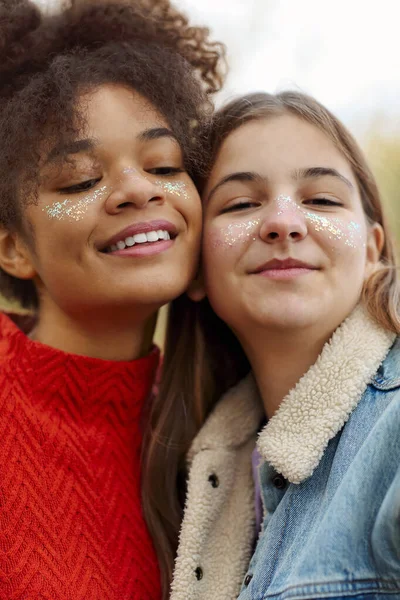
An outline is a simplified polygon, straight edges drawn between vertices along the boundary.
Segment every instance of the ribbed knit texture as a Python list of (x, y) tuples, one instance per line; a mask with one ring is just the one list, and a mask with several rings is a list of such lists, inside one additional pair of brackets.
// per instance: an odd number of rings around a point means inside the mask
[(132, 362), (113, 362), (68, 354), (30, 340), (6, 315), (0, 315), (0, 600), (159, 600), (161, 596), (158, 567), (153, 546), (143, 519), (140, 496), (141, 412), (152, 385), (160, 353), (156, 349), (147, 357)]

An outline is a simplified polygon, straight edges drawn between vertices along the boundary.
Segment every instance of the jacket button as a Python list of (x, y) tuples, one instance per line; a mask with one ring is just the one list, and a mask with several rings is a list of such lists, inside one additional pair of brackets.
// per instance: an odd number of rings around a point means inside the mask
[(219, 480), (216, 474), (214, 473), (208, 477), (208, 480), (211, 484), (213, 488), (217, 488), (219, 485)]
[(195, 573), (197, 580), (201, 580), (203, 577), (203, 571), (201, 567), (197, 567), (195, 571)]
[(253, 577), (253, 575), (252, 574), (248, 574), (245, 578), (244, 583), (245, 586), (248, 586)]
[(278, 489), (283, 489), (286, 487), (287, 483), (286, 479), (280, 474), (276, 474), (272, 479), (272, 484)]

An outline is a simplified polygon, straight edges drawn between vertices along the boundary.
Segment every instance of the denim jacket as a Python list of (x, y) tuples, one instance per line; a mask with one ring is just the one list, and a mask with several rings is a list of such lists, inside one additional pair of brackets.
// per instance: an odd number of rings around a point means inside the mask
[[(173, 586), (172, 600), (268, 600), (340, 599), (375, 600), (400, 599), (400, 341), (373, 324), (361, 309), (357, 309), (334, 334), (316, 363), (284, 400), (279, 410), (259, 435), (257, 446), (263, 459), (259, 474), (264, 513), (262, 529), (249, 565), (245, 557), (251, 540), (242, 519), (250, 523), (249, 499), (238, 486), (249, 487), (244, 465), (251, 471), (251, 451), (254, 446), (236, 430), (236, 446), (233, 425), (250, 430), (249, 416), (245, 412), (245, 399), (256, 423), (261, 413), (252, 411), (254, 390), (243, 400), (236, 421), (232, 394), (225, 398), (210, 417), (194, 444), (191, 453), (188, 493)], [(206, 475), (210, 472), (221, 486), (225, 485), (224, 500), (216, 500)], [(240, 510), (233, 499), (242, 493)], [(208, 509), (209, 525), (202, 512), (204, 506)], [(236, 587), (235, 575), (241, 580)], [(226, 468), (230, 460), (232, 472)], [(215, 512), (212, 497), (218, 506)]]
[(261, 465), (259, 473), (264, 512), (263, 528), (254, 554), (244, 580), (240, 600), (259, 600), (264, 599), (295, 600), (329, 598), (341, 599), (352, 597), (362, 600), (386, 600), (400, 598), (400, 344), (398, 339), (389, 355), (364, 393), (357, 407), (344, 427), (330, 442), (318, 466), (311, 477), (299, 484), (290, 483), (265, 462)]

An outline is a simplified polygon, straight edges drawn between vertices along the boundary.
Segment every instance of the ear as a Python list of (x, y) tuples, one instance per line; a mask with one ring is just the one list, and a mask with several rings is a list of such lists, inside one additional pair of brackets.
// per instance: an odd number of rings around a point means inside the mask
[(31, 254), (26, 244), (18, 233), (13, 233), (2, 227), (0, 227), (0, 267), (10, 275), (20, 279), (32, 279), (36, 276), (36, 271), (32, 261)]
[(187, 291), (187, 294), (190, 299), (195, 302), (199, 302), (204, 299), (206, 295), (203, 278), (201, 270), (200, 270), (193, 281), (191, 283)]
[(366, 278), (374, 271), (380, 260), (381, 253), (384, 245), (385, 239), (385, 235), (382, 227), (379, 223), (375, 223), (369, 227), (367, 236), (366, 255), (366, 272), (365, 274)]

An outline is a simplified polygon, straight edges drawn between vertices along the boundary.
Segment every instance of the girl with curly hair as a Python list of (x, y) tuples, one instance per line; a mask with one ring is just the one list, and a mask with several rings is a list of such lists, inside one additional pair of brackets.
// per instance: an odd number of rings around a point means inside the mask
[[(182, 296), (173, 303), (160, 399), (164, 406), (179, 408), (192, 428), (181, 433), (177, 427), (161, 421), (156, 434), (162, 440), (169, 439), (168, 455), (155, 438), (153, 453), (159, 455), (155, 467), (183, 474), (188, 470), (188, 488), (172, 590), (171, 600), (349, 599), (386, 600), (400, 597), (400, 351), (399, 286), (395, 252), (376, 182), (356, 141), (335, 116), (313, 98), (291, 91), (274, 95), (259, 93), (237, 99), (216, 113), (209, 131), (209, 172), (202, 185), (203, 213), (202, 273), (189, 292), (195, 303)], [(165, 501), (179, 510), (182, 498), (164, 493)]]
[[(159, 557), (164, 598), (167, 594), (174, 552), (158, 532), (147, 494), (152, 467), (151, 456), (142, 474), (143, 436), (148, 436), (148, 399), (158, 362), (159, 351), (151, 345), (157, 309), (184, 292), (196, 269), (201, 223), (201, 205), (190, 175), (203, 161), (197, 126), (209, 111), (208, 96), (221, 86), (220, 67), (224, 52), (222, 46), (209, 41), (206, 29), (194, 27), (165, 0), (68, 3), (55, 14), (46, 15), (28, 0), (0, 0), (0, 290), (3, 295), (31, 310), (28, 319), (0, 314), (1, 393), (0, 398), (0, 597), (5, 599), (98, 600), (158, 600), (161, 596)], [(146, 515), (154, 546), (144, 520)]]

